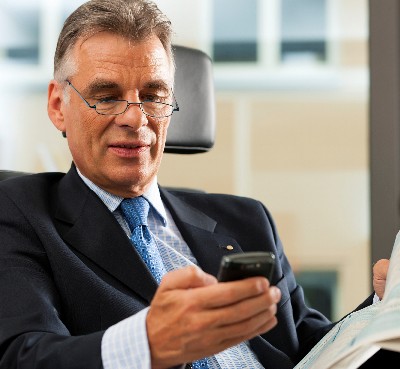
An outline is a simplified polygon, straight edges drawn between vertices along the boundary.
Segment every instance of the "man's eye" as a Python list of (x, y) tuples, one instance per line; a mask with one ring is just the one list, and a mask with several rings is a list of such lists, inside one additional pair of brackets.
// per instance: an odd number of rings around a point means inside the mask
[(141, 101), (145, 101), (160, 102), (165, 102), (166, 98), (167, 97), (156, 95), (146, 94), (148, 95), (144, 95), (141, 97)]
[(141, 101), (158, 101), (156, 100), (157, 98), (157, 97), (153, 95), (144, 95), (141, 97)]
[(97, 103), (103, 103), (111, 101), (117, 100), (117, 98), (113, 96), (108, 96), (110, 97), (103, 97), (95, 99), (99, 102)]

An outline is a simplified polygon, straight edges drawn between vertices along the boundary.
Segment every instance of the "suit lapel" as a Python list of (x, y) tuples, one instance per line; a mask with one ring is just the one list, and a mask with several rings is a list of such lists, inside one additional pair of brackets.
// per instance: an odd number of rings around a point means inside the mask
[[(113, 215), (109, 211), (99, 198), (85, 185), (73, 167), (61, 181), (56, 201), (57, 205), (55, 217), (60, 221), (59, 226), (60, 233), (65, 242), (145, 299), (150, 302), (157, 288), (156, 282), (139, 255), (133, 247)], [(178, 227), (202, 269), (208, 273), (216, 275), (218, 272), (221, 256), (242, 251), (234, 239), (214, 232), (218, 224), (213, 219), (191, 207), (176, 197), (161, 189), (163, 199), (170, 210)]]
[(123, 283), (150, 303), (157, 287), (156, 282), (117, 221), (113, 215), (98, 197), (82, 181), (73, 167), (63, 179), (60, 184), (57, 202), (56, 218), (60, 221), (60, 233), (66, 243)]
[(213, 275), (217, 275), (221, 258), (225, 255), (241, 252), (239, 244), (232, 238), (226, 235), (218, 233), (218, 225), (216, 221), (205, 214), (192, 207), (167, 191), (161, 188), (160, 190), (163, 200), (167, 205), (182, 236), (188, 245), (201, 268), (206, 272)]

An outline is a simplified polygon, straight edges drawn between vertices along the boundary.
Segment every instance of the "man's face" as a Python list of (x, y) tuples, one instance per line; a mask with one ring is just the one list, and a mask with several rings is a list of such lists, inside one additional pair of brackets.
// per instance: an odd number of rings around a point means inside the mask
[[(157, 174), (161, 161), (170, 118), (154, 118), (144, 115), (138, 105), (130, 105), (128, 110), (122, 115), (112, 116), (98, 115), (94, 109), (89, 108), (70, 86), (66, 86), (70, 101), (65, 101), (60, 86), (52, 80), (49, 87), (49, 115), (58, 129), (66, 132), (69, 146), (75, 164), (84, 175), (96, 184), (109, 192), (125, 197), (137, 196), (144, 192)], [(168, 57), (159, 39), (154, 36), (141, 43), (133, 43), (122, 37), (106, 32), (102, 32), (76, 44), (73, 54), (78, 71), (69, 80), (74, 86), (92, 106), (105, 99), (123, 99), (132, 102), (140, 102), (146, 100), (153, 100), (172, 103), (172, 94), (173, 74)], [(53, 100), (58, 98), (58, 104)]]

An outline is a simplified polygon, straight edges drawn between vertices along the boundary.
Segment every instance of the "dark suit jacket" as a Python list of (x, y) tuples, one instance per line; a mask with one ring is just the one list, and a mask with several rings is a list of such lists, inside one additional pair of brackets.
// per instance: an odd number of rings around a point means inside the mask
[[(114, 217), (96, 195), (82, 182), (74, 167), (67, 173), (46, 173), (11, 179), (0, 183), (0, 368), (81, 369), (101, 368), (101, 341), (104, 331), (110, 326), (148, 306), (157, 288), (156, 283)], [(231, 196), (169, 191), (161, 188), (161, 195), (183, 236), (203, 270), (216, 276), (221, 258), (226, 253), (263, 250), (274, 252), (278, 258), (272, 282), (282, 290), (282, 298), (278, 308), (278, 326), (263, 336), (251, 340), (251, 346), (266, 369), (291, 368), (322, 336), (332, 326), (325, 317), (305, 306), (302, 289), (297, 285), (292, 271), (286, 258), (270, 215), (261, 203), (250, 199)], [(227, 244), (234, 246), (232, 252), (226, 249)]]

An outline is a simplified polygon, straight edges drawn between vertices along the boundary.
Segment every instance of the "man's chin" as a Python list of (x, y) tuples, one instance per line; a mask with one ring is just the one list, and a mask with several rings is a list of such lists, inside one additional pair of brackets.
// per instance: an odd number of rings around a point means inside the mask
[(119, 169), (111, 172), (107, 176), (107, 183), (104, 183), (104, 187), (100, 186), (109, 192), (123, 197), (133, 197), (142, 195), (147, 189), (151, 184), (154, 177), (144, 173), (143, 171), (131, 170), (123, 169)]

